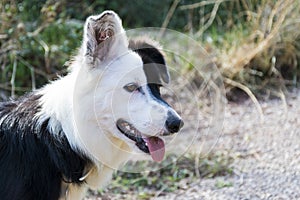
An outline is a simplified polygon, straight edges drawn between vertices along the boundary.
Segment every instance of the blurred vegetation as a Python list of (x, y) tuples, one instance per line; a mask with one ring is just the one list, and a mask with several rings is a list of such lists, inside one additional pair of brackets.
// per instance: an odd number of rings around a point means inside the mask
[(82, 26), (85, 19), (89, 15), (99, 13), (109, 8), (118, 12), (126, 28), (147, 27), (151, 26), (158, 27), (166, 27), (188, 33), (202, 43), (210, 55), (214, 55), (214, 60), (224, 77), (229, 92), (234, 88), (238, 88), (249, 94), (270, 94), (281, 96), (288, 86), (296, 87), (299, 81), (299, 66), (300, 2), (292, 0), (201, 0), (197, 1), (191, 0), (169, 0), (163, 1), (133, 0), (129, 3), (125, 1), (91, 0), (80, 1), (30, 0), (2, 0), (0, 7), (0, 63), (1, 69), (0, 84), (1, 98), (22, 94), (26, 91), (37, 88), (61, 74), (67, 73), (65, 63), (81, 44)]
[[(145, 171), (137, 173), (131, 173), (120, 171), (116, 172), (113, 177), (113, 180), (106, 189), (99, 191), (95, 193), (91, 192), (90, 196), (96, 195), (104, 199), (107, 194), (113, 199), (131, 199), (133, 195), (139, 199), (148, 199), (171, 192), (174, 192), (180, 189), (185, 189), (189, 188), (189, 185), (202, 178), (213, 178), (223, 176), (230, 176), (233, 172), (233, 168), (231, 167), (234, 157), (227, 150), (222, 152), (216, 152), (210, 154), (204, 158), (200, 158), (197, 156), (190, 154), (179, 158), (175, 155), (168, 155), (162, 163), (155, 163), (147, 161), (140, 161), (131, 163), (128, 167), (132, 167), (134, 169), (126, 169), (132, 171), (137, 168), (144, 169), (161, 169), (154, 171)], [(220, 181), (216, 183), (216, 187), (220, 188), (225, 187), (232, 187), (230, 183)]]
[[(99, 13), (107, 9), (116, 10), (122, 18), (125, 27), (160, 26), (162, 23), (172, 1), (168, 0), (163, 2), (157, 1), (146, 1), (134, 0), (129, 3), (126, 1), (111, 1), (105, 0), (93, 1), (89, 0), (83, 1), (76, 1), (32, 0), (2, 0), (0, 7), (0, 44), (1, 48), (0, 53), (0, 58), (1, 74), (0, 81), (1, 97), (19, 95), (44, 84), (49, 80), (53, 79), (59, 75), (66, 73), (65, 63), (80, 45), (82, 37), (82, 26), (87, 16)], [(179, 28), (184, 26), (185, 22), (184, 12), (179, 12), (180, 21), (174, 20), (170, 23), (173, 27)]]

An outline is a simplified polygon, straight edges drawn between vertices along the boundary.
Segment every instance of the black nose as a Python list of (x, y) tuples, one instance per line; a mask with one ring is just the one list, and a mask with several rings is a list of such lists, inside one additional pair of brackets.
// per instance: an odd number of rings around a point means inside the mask
[(183, 127), (184, 123), (181, 118), (178, 117), (173, 115), (169, 115), (167, 119), (165, 124), (167, 129), (170, 133), (174, 133), (177, 132)]

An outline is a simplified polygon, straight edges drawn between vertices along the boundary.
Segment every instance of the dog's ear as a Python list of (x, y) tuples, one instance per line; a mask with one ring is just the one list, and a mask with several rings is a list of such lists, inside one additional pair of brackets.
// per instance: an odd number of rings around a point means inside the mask
[(169, 83), (170, 79), (168, 70), (165, 61), (163, 53), (162, 53), (160, 45), (157, 42), (146, 37), (140, 37), (142, 38), (130, 39), (129, 42), (129, 48), (134, 51), (138, 53), (141, 57), (144, 65), (144, 70), (147, 78), (147, 82), (150, 83), (154, 83), (162, 85), (167, 84)]
[(83, 44), (81, 49), (85, 59), (85, 62), (93, 67), (96, 67), (113, 59), (121, 55), (128, 50), (128, 43), (127, 38), (123, 29), (121, 20), (115, 12), (111, 11), (106, 11), (98, 15), (88, 17), (85, 23), (84, 32)]

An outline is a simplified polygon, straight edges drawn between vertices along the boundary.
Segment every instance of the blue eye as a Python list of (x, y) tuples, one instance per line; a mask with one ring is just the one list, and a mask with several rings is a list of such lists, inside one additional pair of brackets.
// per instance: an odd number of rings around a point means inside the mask
[(135, 83), (130, 83), (128, 84), (123, 87), (126, 91), (131, 92), (135, 91), (139, 89), (139, 86)]

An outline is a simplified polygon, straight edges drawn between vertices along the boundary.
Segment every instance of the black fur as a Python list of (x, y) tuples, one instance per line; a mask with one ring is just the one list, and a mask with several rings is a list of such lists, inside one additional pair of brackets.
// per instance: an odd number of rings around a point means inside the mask
[(87, 157), (82, 154), (75, 152), (70, 146), (65, 135), (62, 130), (54, 134), (49, 132), (48, 125), (50, 119), (45, 119), (39, 126), (38, 122), (38, 118), (34, 118), (35, 114), (40, 110), (39, 100), (41, 95), (30, 94), (17, 100), (0, 103), (0, 195), (0, 200), (58, 200), (60, 193), (62, 180), (75, 183), (80, 184), (79, 178), (82, 177), (85, 166), (91, 162)]
[(138, 53), (139, 55), (142, 59), (143, 63), (143, 67), (147, 80), (147, 85), (154, 99), (168, 106), (169, 106), (167, 102), (163, 99), (162, 98), (160, 92), (160, 88), (163, 84), (164, 83), (168, 83), (169, 81), (169, 74), (168, 74), (166, 65), (164, 57), (162, 53), (149, 38), (142, 38), (140, 39), (130, 40), (129, 43), (129, 48)]
[(143, 67), (145, 74), (147, 78), (147, 82), (155, 84), (162, 85), (169, 82), (169, 76), (164, 57), (162, 53), (155, 45), (153, 41), (148, 38), (141, 39), (129, 40), (129, 48), (138, 53), (142, 59), (144, 65)]

